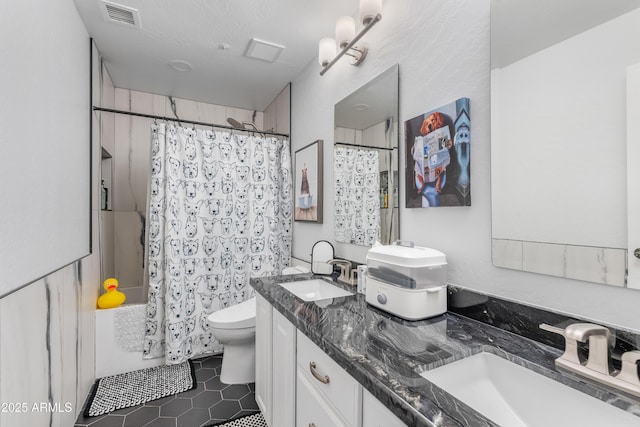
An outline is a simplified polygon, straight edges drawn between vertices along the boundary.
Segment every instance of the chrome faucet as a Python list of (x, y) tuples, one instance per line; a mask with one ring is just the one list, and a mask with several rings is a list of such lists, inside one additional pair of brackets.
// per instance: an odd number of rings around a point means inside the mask
[(337, 280), (341, 283), (348, 285), (353, 286), (357, 285), (357, 280), (356, 273), (357, 275), (357, 270), (351, 268), (352, 266), (351, 262), (347, 260), (341, 259), (332, 259), (327, 261), (328, 264), (334, 265), (338, 265), (341, 269), (341, 273)]
[[(622, 356), (622, 366), (619, 372), (612, 372), (610, 361), (609, 342), (610, 332), (608, 328), (599, 325), (587, 323), (575, 323), (563, 329), (544, 324), (538, 325), (541, 329), (561, 335), (565, 338), (565, 353), (555, 361), (556, 365), (598, 382), (618, 389), (640, 398), (640, 381), (637, 364), (640, 359), (640, 351), (627, 351)], [(580, 359), (578, 353), (578, 342), (586, 343), (588, 339), (589, 346), (588, 357), (585, 365)]]

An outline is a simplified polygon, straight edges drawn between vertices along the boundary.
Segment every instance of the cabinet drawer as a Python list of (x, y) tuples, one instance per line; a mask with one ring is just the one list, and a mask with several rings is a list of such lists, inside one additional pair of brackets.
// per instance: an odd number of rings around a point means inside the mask
[(407, 427), (405, 423), (401, 420), (370, 393), (366, 390), (363, 390), (363, 424), (362, 422), (363, 427)]
[(298, 371), (303, 373), (318, 392), (328, 400), (351, 426), (359, 426), (361, 418), (362, 388), (351, 376), (307, 337), (298, 330), (297, 335), (297, 357)]
[(296, 387), (297, 391), (296, 414), (296, 427), (349, 427), (334, 411), (334, 410), (320, 394), (303, 371), (298, 367), (297, 374), (297, 382)]

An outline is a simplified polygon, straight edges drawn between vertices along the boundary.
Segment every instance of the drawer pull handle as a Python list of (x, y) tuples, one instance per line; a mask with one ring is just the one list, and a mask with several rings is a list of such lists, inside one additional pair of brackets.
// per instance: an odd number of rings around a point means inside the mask
[(315, 423), (311, 422), (313, 423), (309, 423), (308, 427), (316, 427)]
[(324, 375), (324, 376), (320, 375), (316, 370), (316, 363), (312, 361), (312, 362), (309, 363), (309, 367), (312, 374), (316, 379), (324, 384), (328, 384), (330, 381), (330, 379), (328, 375)]

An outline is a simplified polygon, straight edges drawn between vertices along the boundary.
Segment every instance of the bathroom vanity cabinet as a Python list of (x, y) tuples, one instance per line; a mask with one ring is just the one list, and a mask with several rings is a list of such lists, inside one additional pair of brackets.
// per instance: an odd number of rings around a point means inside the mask
[(257, 295), (256, 308), (256, 400), (267, 422), (270, 427), (316, 426), (357, 427), (366, 426), (405, 427), (404, 423), (372, 395), (362, 388), (360, 384), (280, 313), (262, 296)]
[[(576, 323), (586, 319), (575, 319), (451, 286), (447, 289), (452, 300), (451, 311), (435, 318), (414, 322), (404, 321), (370, 306), (362, 294), (305, 301), (294, 292), (304, 293), (304, 285), (316, 278), (308, 275), (253, 278), (251, 284), (258, 296), (256, 397), (271, 427), (317, 427), (336, 426), (371, 427), (489, 426), (511, 425), (500, 417), (502, 413), (528, 417), (527, 425), (567, 425), (566, 411), (530, 411), (530, 402), (525, 398), (520, 405), (495, 413), (496, 405), (489, 403), (490, 410), (468, 404), (437, 384), (428, 373), (437, 374), (439, 369), (456, 369), (460, 377), (469, 378), (468, 371), (460, 371), (474, 356), (484, 353), (532, 374), (541, 375), (544, 383), (572, 389), (572, 397), (582, 393), (591, 400), (575, 407), (569, 414), (579, 413), (588, 420), (578, 424), (617, 425), (638, 425), (639, 401), (606, 387), (580, 381), (556, 368), (555, 361), (562, 352), (559, 348), (549, 345), (549, 332), (539, 328), (541, 319), (553, 319), (555, 325)], [(617, 339), (634, 347), (640, 338), (634, 333), (607, 326)], [(471, 365), (474, 377), (493, 378), (493, 374)], [(522, 386), (522, 378), (510, 372), (509, 378)], [(540, 391), (541, 396), (556, 396), (558, 391)], [(448, 372), (443, 376), (455, 381), (459, 377)], [(301, 282), (299, 290), (289, 282)], [(504, 373), (507, 368), (501, 367), (495, 371)], [(501, 325), (509, 325), (509, 330), (502, 329)]]
[(275, 309), (261, 296), (257, 294), (256, 305), (256, 388), (255, 395), (256, 401), (266, 421), (269, 426), (293, 426), (295, 417), (296, 363), (296, 327)]

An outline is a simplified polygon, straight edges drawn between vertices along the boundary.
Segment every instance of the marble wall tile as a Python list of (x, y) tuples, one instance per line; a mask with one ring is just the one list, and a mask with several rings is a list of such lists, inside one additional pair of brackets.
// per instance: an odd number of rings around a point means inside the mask
[[(149, 166), (150, 140), (150, 127), (153, 120), (144, 118), (122, 115), (115, 115), (115, 144), (113, 190), (113, 210), (120, 211), (144, 211), (146, 207), (146, 195)], [(134, 93), (134, 97), (130, 97), (131, 92), (116, 89), (116, 99), (117, 109), (127, 105), (145, 106), (150, 109), (153, 105), (153, 99), (150, 95), (146, 97), (139, 96), (140, 92)]]
[(626, 250), (617, 249), (567, 245), (565, 253), (566, 267), (565, 271), (566, 277), (575, 279), (608, 284), (623, 287), (625, 283), (626, 257)]
[(356, 139), (357, 131), (354, 129), (344, 128), (344, 141), (339, 141), (342, 142), (354, 144), (356, 143)]
[[(114, 134), (115, 130), (115, 115), (111, 113), (99, 113), (101, 120), (101, 145), (113, 156), (115, 149), (115, 138)], [(107, 108), (115, 108), (115, 89), (112, 83), (111, 79), (105, 66), (102, 64), (100, 77), (101, 81), (101, 100), (99, 104), (94, 100), (94, 105), (98, 105)]]
[(143, 280), (144, 270), (143, 266), (144, 258), (143, 236), (144, 230), (144, 213), (136, 211), (115, 211), (114, 216), (115, 240), (114, 254), (115, 263), (115, 276), (119, 281), (119, 285), (123, 288), (139, 286), (143, 285)]
[(121, 288), (121, 290), (126, 296), (126, 301), (125, 299), (126, 304), (146, 304), (148, 296), (148, 287), (144, 286), (133, 286), (131, 287)]
[(492, 250), (493, 264), (498, 267), (520, 270), (522, 270), (523, 242), (521, 241), (508, 240), (504, 239), (492, 239)]
[[(65, 426), (72, 425), (88, 393), (94, 379), (93, 326), (91, 319), (93, 311), (81, 306), (84, 302), (83, 293), (91, 302), (91, 309), (95, 308), (95, 285), (99, 256), (93, 255), (60, 270), (0, 300), (0, 347), (2, 351), (0, 362), (0, 396), (3, 402), (25, 402), (28, 406), (28, 413), (0, 412), (0, 426), (33, 426), (42, 425)], [(33, 405), (54, 404), (53, 409), (34, 410)], [(80, 281), (84, 279), (85, 287)]]
[[(227, 118), (226, 113), (226, 108), (222, 106), (199, 102), (196, 102), (196, 116), (189, 118), (196, 121), (200, 121), (210, 123), (224, 125), (229, 125), (226, 121)], [(206, 128), (208, 127), (200, 126), (200, 128)]]
[(100, 253), (98, 252), (79, 261), (79, 268), (76, 272), (79, 278), (76, 285), (81, 289), (75, 293), (79, 300), (79, 318), (78, 341), (79, 361), (75, 408), (80, 411), (95, 379), (95, 319), (94, 315), (97, 305), (97, 299), (102, 286), (102, 279), (100, 273)]
[(289, 83), (278, 95), (274, 101), (265, 109), (263, 121), (264, 126), (263, 129), (270, 130), (279, 133), (289, 134), (291, 127), (291, 86)]
[(31, 408), (34, 403), (47, 402), (51, 383), (50, 359), (51, 355), (47, 344), (49, 311), (50, 287), (48, 278), (34, 283), (0, 300), (0, 324), (2, 328), (0, 335), (0, 347), (3, 351), (0, 369), (0, 395), (4, 402), (24, 402), (28, 404), (28, 412), (23, 414), (14, 412), (0, 412), (0, 425), (21, 427), (22, 426), (49, 425), (50, 413), (32, 413)]
[[(179, 119), (192, 120), (197, 120), (198, 111), (195, 101), (177, 98), (173, 98), (165, 97), (165, 104), (166, 116), (171, 118), (176, 117), (176, 113)], [(171, 102), (171, 98), (174, 102), (175, 108), (175, 114), (173, 108)]]
[(102, 253), (101, 268), (101, 277), (103, 280), (109, 277), (115, 277), (115, 236), (114, 211), (101, 211), (101, 224), (100, 251)]
[(363, 131), (354, 129), (340, 127), (336, 127), (334, 131), (334, 137), (335, 141), (337, 141), (349, 144), (362, 144), (363, 138)]
[(564, 261), (565, 245), (530, 242), (523, 242), (523, 261), (522, 266), (524, 270), (537, 273), (546, 274), (562, 277), (565, 275), (565, 265)]
[(133, 90), (129, 90), (129, 106), (128, 110), (139, 113), (150, 114), (154, 114), (154, 95), (150, 93), (142, 92)]
[(526, 271), (566, 278), (624, 287), (626, 279), (625, 275), (627, 251), (623, 249), (595, 247), (497, 239), (492, 239), (492, 255), (494, 266)]

